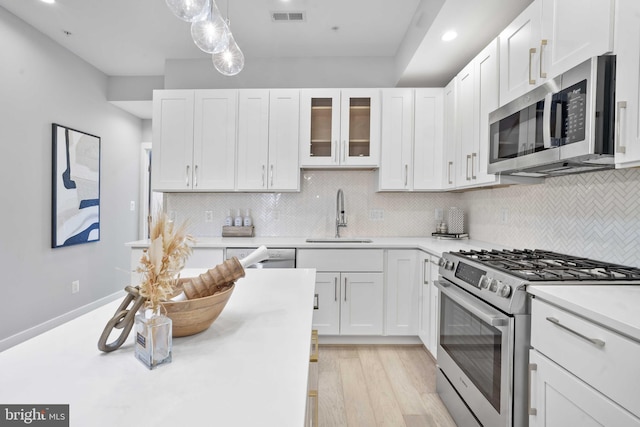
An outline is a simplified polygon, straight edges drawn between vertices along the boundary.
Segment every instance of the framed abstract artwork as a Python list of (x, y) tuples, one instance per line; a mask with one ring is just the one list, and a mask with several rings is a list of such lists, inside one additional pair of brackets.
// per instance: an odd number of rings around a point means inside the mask
[(52, 128), (52, 140), (53, 144), (52, 165), (52, 248), (67, 246), (83, 243), (100, 241), (100, 159), (101, 141), (100, 137), (53, 123)]

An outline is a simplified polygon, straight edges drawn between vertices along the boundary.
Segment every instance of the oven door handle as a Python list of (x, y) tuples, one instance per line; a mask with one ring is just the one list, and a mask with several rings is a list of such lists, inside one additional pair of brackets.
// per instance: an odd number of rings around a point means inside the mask
[(439, 280), (434, 282), (436, 287), (440, 288), (440, 291), (452, 299), (456, 303), (476, 316), (485, 323), (495, 327), (503, 327), (507, 325), (509, 319), (505, 316), (495, 310), (489, 309), (483, 304), (473, 300), (462, 291), (457, 289), (449, 284), (449, 283)]

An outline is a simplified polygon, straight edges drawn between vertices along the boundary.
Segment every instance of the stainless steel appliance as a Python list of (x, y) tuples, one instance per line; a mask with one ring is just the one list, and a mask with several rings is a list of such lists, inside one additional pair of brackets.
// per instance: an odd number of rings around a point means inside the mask
[[(292, 248), (268, 248), (269, 258), (256, 264), (248, 268), (295, 268), (296, 264), (296, 249)], [(229, 259), (233, 257), (236, 257), (241, 260), (258, 248), (253, 248), (226, 248), (225, 259)]]
[(614, 167), (615, 99), (615, 56), (602, 56), (593, 58), (551, 80), (493, 112), (489, 116), (489, 159), (488, 172), (533, 177), (543, 177), (597, 170)]
[(586, 285), (621, 284), (640, 285), (640, 269), (613, 264), (541, 250), (494, 250), (490, 251), (465, 251), (444, 253), (439, 263), (439, 279), (436, 285), (440, 290), (437, 390), (459, 427), (474, 426), (499, 427), (528, 425), (527, 398), (528, 385), (527, 380), (528, 353), (530, 346), (530, 300), (525, 292), (528, 285)]

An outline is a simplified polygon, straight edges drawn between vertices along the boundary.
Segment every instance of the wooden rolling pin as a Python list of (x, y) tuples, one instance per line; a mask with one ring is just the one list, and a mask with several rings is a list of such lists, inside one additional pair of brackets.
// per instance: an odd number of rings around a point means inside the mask
[(217, 292), (219, 288), (229, 284), (245, 276), (245, 268), (269, 258), (267, 248), (263, 245), (241, 260), (235, 257), (227, 260), (197, 277), (187, 280), (183, 285), (183, 292), (170, 300), (175, 301), (179, 301), (204, 297), (209, 296)]

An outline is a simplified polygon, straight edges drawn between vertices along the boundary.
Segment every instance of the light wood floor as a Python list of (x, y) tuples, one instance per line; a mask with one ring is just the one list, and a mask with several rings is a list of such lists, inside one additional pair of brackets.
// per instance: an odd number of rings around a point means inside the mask
[(413, 427), (456, 426), (436, 393), (435, 380), (435, 363), (422, 346), (339, 346), (321, 345), (319, 351), (318, 378), (319, 411), (318, 424), (322, 427), (335, 427), (339, 426), (360, 427), (384, 426), (395, 427)]

